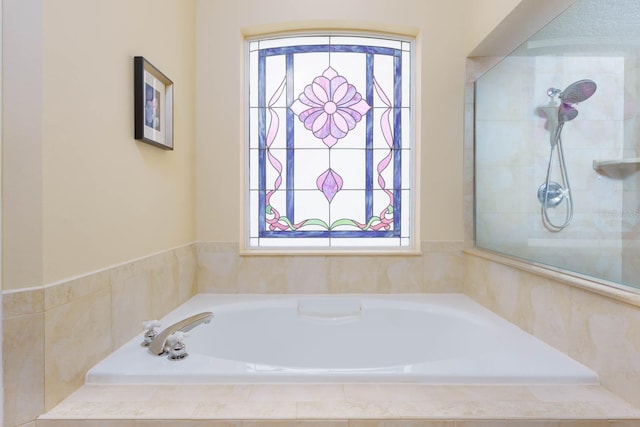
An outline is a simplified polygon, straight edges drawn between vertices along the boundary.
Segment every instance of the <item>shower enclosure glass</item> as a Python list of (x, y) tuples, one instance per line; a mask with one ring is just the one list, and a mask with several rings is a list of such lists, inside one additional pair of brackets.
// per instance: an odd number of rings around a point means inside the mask
[(640, 289), (640, 3), (636, 0), (577, 0), (574, 4), (477, 80), (475, 87), (475, 230), (477, 247), (601, 279), (629, 289)]

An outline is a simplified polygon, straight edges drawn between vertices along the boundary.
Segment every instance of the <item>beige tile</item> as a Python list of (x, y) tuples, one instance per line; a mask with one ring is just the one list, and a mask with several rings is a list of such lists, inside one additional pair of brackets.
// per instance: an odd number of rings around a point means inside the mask
[(238, 269), (240, 261), (237, 244), (213, 243), (197, 243), (197, 288), (199, 293), (237, 293)]
[(303, 401), (323, 401), (344, 400), (344, 390), (342, 385), (326, 384), (301, 385), (289, 384), (281, 385), (255, 384), (251, 388), (251, 392), (248, 398), (248, 402), (267, 402), (290, 401), (294, 402)]
[(635, 307), (574, 288), (572, 295), (571, 356), (598, 372), (601, 383), (608, 388), (631, 403), (640, 407), (640, 339), (640, 310)]
[(559, 427), (610, 427), (609, 421), (603, 420), (595, 421), (597, 420), (562, 420), (558, 422)]
[(40, 313), (30, 315), (11, 318), (3, 320), (3, 367), (4, 377), (3, 381), (4, 389), (4, 425), (11, 426), (27, 423), (32, 421), (44, 411), (44, 315)]
[(152, 319), (158, 319), (162, 317), (179, 305), (178, 277), (178, 262), (172, 251), (154, 255), (139, 262), (143, 263), (146, 274), (149, 278), (150, 282), (150, 293), (148, 297), (151, 303), (151, 310), (150, 314)]
[(152, 400), (159, 389), (157, 386), (147, 385), (84, 385), (74, 392), (63, 401), (56, 409), (62, 408), (66, 405), (74, 404), (80, 402), (146, 402)]
[(37, 421), (37, 427), (136, 427), (136, 421), (132, 420), (50, 420), (45, 419)]
[(425, 252), (422, 257), (423, 281), (423, 291), (431, 293), (454, 292), (462, 292), (464, 285), (464, 259), (461, 252), (443, 252), (439, 253), (433, 252)]
[(331, 293), (376, 293), (378, 289), (377, 257), (355, 256), (345, 256), (343, 257), (329, 257), (329, 268), (330, 272), (329, 285)]
[(18, 427), (36, 427), (36, 421), (31, 421), (33, 422), (29, 422), (21, 425)]
[(490, 262), (487, 267), (488, 282), (486, 283), (488, 307), (502, 317), (519, 326), (523, 325), (527, 314), (523, 311), (523, 307), (527, 307), (530, 293), (529, 284), (521, 279), (523, 273), (513, 268), (496, 263)]
[(325, 257), (307, 256), (299, 256), (297, 257), (286, 257), (285, 261), (286, 287), (285, 292), (289, 293), (304, 294), (323, 294), (329, 292), (329, 285), (328, 262)]
[(144, 267), (144, 260), (113, 268), (110, 272), (112, 299), (112, 332), (114, 348), (118, 348), (143, 330), (142, 322), (153, 319), (151, 312), (151, 278)]
[(488, 306), (488, 295), (487, 284), (489, 280), (488, 273), (488, 266), (489, 262), (476, 256), (465, 253), (464, 258), (465, 271), (464, 278), (464, 293), (472, 298), (479, 303), (485, 306)]
[(345, 384), (344, 389), (345, 399), (352, 401), (422, 401), (428, 400), (437, 401), (450, 401), (463, 400), (464, 396), (464, 387), (448, 386), (437, 386), (410, 384)]
[(2, 295), (2, 314), (3, 318), (40, 313), (44, 312), (44, 291), (41, 289), (36, 289), (34, 290), (4, 292)]
[(387, 257), (381, 256), (376, 258), (378, 275), (377, 280), (377, 291), (384, 293), (418, 293), (423, 291), (422, 260), (421, 256), (389, 256)]
[(196, 407), (192, 414), (192, 418), (197, 419), (203, 418), (224, 419), (296, 419), (296, 404), (293, 402), (209, 402), (204, 403), (200, 402)]
[(542, 421), (520, 420), (470, 420), (468, 421), (457, 421), (454, 427), (559, 427), (558, 421)]
[(105, 401), (65, 402), (40, 418), (46, 419), (85, 419), (102, 420), (113, 419), (115, 420), (122, 419), (191, 419), (197, 404), (196, 402), (187, 402), (183, 401), (179, 402), (169, 401), (152, 400), (147, 402), (113, 401)]
[(349, 427), (456, 427), (455, 421), (439, 420), (351, 420), (349, 423)]
[(350, 421), (344, 420), (301, 420), (296, 422), (295, 427), (348, 427)]
[(136, 427), (242, 427), (242, 421), (224, 420), (159, 420), (137, 420), (135, 426)]
[(286, 277), (285, 272), (285, 257), (277, 256), (262, 257), (254, 256), (245, 256), (240, 259), (238, 267), (238, 278), (237, 284), (239, 293), (284, 293)]
[(173, 252), (177, 260), (178, 302), (181, 304), (197, 293), (197, 253), (195, 243), (175, 249)]
[(45, 311), (70, 302), (82, 297), (106, 288), (110, 287), (110, 273), (107, 271), (92, 274), (52, 286), (48, 287), (44, 289), (44, 297)]
[(594, 402), (606, 404), (619, 404), (624, 403), (621, 398), (615, 395), (603, 387), (596, 385), (537, 385), (527, 387), (536, 399), (543, 402)]
[(167, 386), (155, 387), (155, 391), (153, 395), (153, 399), (162, 400), (172, 400), (178, 402), (182, 401), (203, 402), (240, 402), (248, 400), (252, 385), (190, 385), (188, 386)]
[(334, 420), (288, 420), (266, 421), (251, 420), (242, 422), (242, 427), (349, 427), (348, 421), (344, 420), (340, 421)]
[(74, 300), (68, 303), (54, 308), (45, 312), (45, 408), (50, 409), (83, 384), (86, 371), (112, 351), (111, 326), (111, 291), (107, 288)]
[(343, 419), (392, 418), (399, 415), (397, 409), (392, 402), (380, 401), (363, 402), (349, 401), (341, 401), (329, 402), (322, 401), (318, 402), (297, 402), (297, 417), (300, 419)]
[(571, 291), (569, 286), (538, 276), (530, 274), (523, 274), (522, 279), (528, 281), (529, 302), (523, 309), (523, 328), (532, 334), (559, 350), (567, 354), (569, 353), (571, 312)]

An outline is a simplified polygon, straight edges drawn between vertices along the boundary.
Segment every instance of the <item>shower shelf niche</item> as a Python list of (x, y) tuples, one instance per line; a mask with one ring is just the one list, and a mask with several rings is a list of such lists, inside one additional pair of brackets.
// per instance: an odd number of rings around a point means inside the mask
[(625, 168), (632, 167), (636, 168), (640, 167), (640, 157), (633, 158), (625, 158), (613, 160), (607, 160), (603, 161), (595, 160), (593, 162), (593, 169), (597, 171), (602, 170), (602, 171), (613, 170), (621, 168)]

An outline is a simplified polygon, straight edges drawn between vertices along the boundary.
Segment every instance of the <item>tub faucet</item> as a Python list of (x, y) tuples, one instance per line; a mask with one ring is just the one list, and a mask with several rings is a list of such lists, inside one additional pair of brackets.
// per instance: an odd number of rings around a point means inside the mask
[(166, 351), (165, 349), (168, 337), (174, 333), (179, 331), (182, 332), (187, 332), (199, 325), (203, 323), (209, 323), (213, 317), (213, 312), (202, 312), (179, 321), (168, 327), (158, 334), (153, 340), (149, 346), (149, 351), (155, 355), (163, 355)]

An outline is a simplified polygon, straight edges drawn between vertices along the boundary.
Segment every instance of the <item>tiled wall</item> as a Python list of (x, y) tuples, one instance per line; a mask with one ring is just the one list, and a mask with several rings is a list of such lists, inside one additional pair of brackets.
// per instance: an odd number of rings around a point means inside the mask
[[(592, 161), (621, 158), (625, 133), (623, 100), (630, 98), (625, 89), (625, 57), (584, 57), (554, 56), (526, 57), (516, 56), (506, 58), (477, 80), (476, 87), (476, 174), (476, 237), (479, 246), (616, 281), (622, 277), (621, 242), (621, 215), (608, 215), (611, 210), (618, 212), (623, 204), (623, 189), (621, 180), (593, 171)], [(594, 80), (599, 87), (593, 97), (577, 106), (579, 113), (576, 119), (567, 123), (561, 132), (574, 206), (573, 222), (560, 233), (549, 232), (542, 224), (540, 203), (537, 198), (538, 187), (545, 182), (551, 146), (546, 118), (538, 108), (548, 105), (547, 90), (552, 87), (563, 89), (575, 81), (587, 78)], [(565, 221), (566, 203), (547, 211), (554, 223), (561, 224)], [(551, 180), (561, 183), (556, 153), (553, 158)]]
[(465, 293), (488, 308), (599, 373), (601, 384), (636, 406), (640, 406), (640, 332), (640, 296), (619, 291), (616, 298), (609, 298), (567, 283), (562, 274), (544, 276), (527, 271), (529, 264), (510, 261), (514, 266), (504, 265), (502, 258), (475, 250), (475, 254), (465, 254)]
[(160, 318), (197, 292), (238, 293), (341, 293), (462, 292), (463, 284), (462, 242), (423, 242), (423, 255), (407, 256), (310, 257), (276, 256), (239, 256), (237, 244), (213, 243), (197, 243), (154, 255), (79, 278), (39, 288), (3, 294), (5, 426), (18, 426), (32, 421), (40, 414), (50, 409), (83, 384), (85, 372), (101, 359), (140, 332), (142, 321)]
[(3, 294), (4, 425), (8, 427), (21, 425), (33, 421), (37, 416), (53, 407), (84, 382), (84, 375), (89, 368), (141, 331), (143, 321), (160, 317), (193, 295), (196, 289), (196, 250), (194, 245), (188, 245), (79, 278), (41, 288)]
[(205, 293), (409, 293), (432, 292), (462, 292), (462, 277), (463, 271), (462, 242), (422, 242), (422, 255), (392, 256), (240, 256), (237, 243), (198, 243), (198, 292)]

